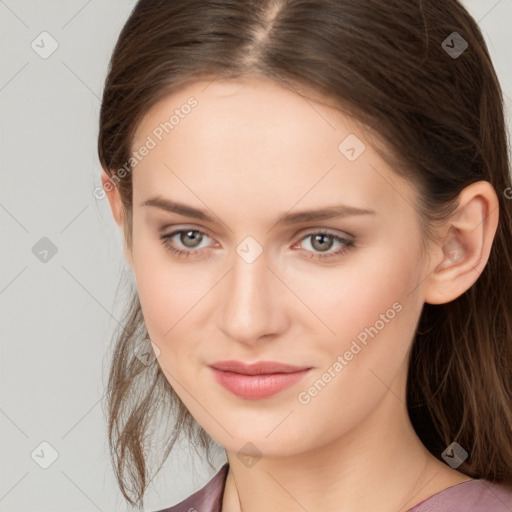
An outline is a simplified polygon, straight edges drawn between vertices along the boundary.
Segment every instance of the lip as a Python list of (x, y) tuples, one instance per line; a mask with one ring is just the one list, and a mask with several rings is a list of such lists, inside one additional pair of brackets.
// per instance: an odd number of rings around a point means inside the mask
[(301, 380), (311, 369), (311, 367), (299, 367), (271, 361), (265, 361), (249, 364), (237, 361), (219, 361), (209, 366), (213, 373), (216, 381), (232, 393), (240, 397), (254, 400), (269, 397), (291, 386)]

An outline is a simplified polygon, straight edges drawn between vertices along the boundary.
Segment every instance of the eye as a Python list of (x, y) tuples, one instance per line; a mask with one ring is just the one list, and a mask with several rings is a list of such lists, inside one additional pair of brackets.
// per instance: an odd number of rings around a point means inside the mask
[[(309, 245), (312, 247), (314, 252), (308, 256), (311, 259), (316, 259), (323, 260), (343, 255), (356, 245), (355, 244), (354, 240), (344, 238), (329, 232), (319, 230), (321, 231), (309, 233), (301, 239), (301, 242), (310, 239)], [(336, 250), (332, 252), (326, 252), (331, 249), (335, 242), (339, 244), (340, 247)], [(293, 248), (295, 248), (301, 244), (296, 244)]]
[[(177, 230), (169, 234), (161, 235), (160, 237), (167, 250), (179, 257), (187, 258), (192, 255), (196, 254), (196, 249), (200, 249), (199, 245), (205, 238), (211, 238), (205, 233), (196, 229), (183, 229), (181, 230)], [(180, 249), (175, 246), (173, 240), (178, 234), (177, 241), (185, 247), (185, 249)]]
[[(323, 260), (343, 255), (350, 249), (355, 246), (355, 241), (324, 231), (320, 230), (308, 234), (302, 238), (300, 242), (291, 248), (297, 248), (304, 240), (311, 239), (309, 244), (313, 250), (305, 249), (309, 254), (308, 258), (313, 259)], [(206, 239), (211, 239), (205, 232), (195, 229), (181, 229), (160, 236), (162, 242), (166, 249), (180, 258), (187, 258), (195, 255), (206, 247), (201, 247), (201, 243)], [(339, 244), (339, 249), (328, 253), (335, 243)], [(176, 244), (180, 245), (177, 248)]]

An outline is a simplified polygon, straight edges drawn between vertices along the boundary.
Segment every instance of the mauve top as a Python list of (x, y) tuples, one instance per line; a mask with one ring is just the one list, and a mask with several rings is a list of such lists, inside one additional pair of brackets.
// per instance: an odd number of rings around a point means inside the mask
[[(483, 479), (472, 479), (449, 487), (433, 495), (411, 508), (407, 512), (512, 512), (512, 490), (500, 484), (496, 484)], [(223, 493), (230, 463), (226, 462), (206, 485), (175, 506), (157, 511), (158, 512), (221, 512)]]

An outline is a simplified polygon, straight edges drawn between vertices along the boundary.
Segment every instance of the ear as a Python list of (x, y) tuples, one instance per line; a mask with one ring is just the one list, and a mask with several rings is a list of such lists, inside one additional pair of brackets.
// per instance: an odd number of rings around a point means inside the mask
[(430, 273), (425, 280), (424, 295), (425, 302), (432, 304), (441, 304), (449, 302), (460, 296), (476, 282), (487, 263), (498, 224), (499, 212), (499, 204), (497, 195), (492, 185), (486, 181), (480, 181), (467, 186), (459, 195), (459, 206), (441, 228), (441, 242), (433, 248), (430, 261)]
[(124, 241), (123, 245), (124, 255), (128, 265), (133, 271), (133, 257), (130, 249), (128, 248), (124, 234), (125, 224), (125, 215), (124, 206), (118, 189), (114, 182), (108, 175), (104, 169), (102, 169), (101, 180), (102, 186), (108, 199), (114, 219), (120, 230)]

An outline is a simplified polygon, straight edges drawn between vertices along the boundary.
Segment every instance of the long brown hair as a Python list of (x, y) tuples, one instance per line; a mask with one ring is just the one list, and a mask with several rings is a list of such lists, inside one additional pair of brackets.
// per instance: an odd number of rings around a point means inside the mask
[[(407, 407), (416, 432), (429, 451), (440, 460), (443, 449), (456, 440), (470, 455), (457, 469), (470, 476), (512, 486), (512, 234), (511, 183), (502, 94), (487, 48), (476, 22), (457, 0), (139, 0), (121, 31), (111, 59), (101, 105), (98, 147), (100, 162), (119, 189), (125, 211), (127, 244), (131, 247), (132, 182), (129, 163), (132, 138), (140, 120), (157, 101), (186, 84), (205, 77), (237, 78), (249, 73), (264, 76), (290, 88), (328, 99), (367, 128), (382, 142), (379, 151), (397, 173), (410, 179), (417, 187), (425, 239), (430, 239), (429, 227), (453, 212), (461, 189), (481, 179), (490, 182), (498, 194), (500, 219), (488, 262), (474, 285), (457, 299), (442, 305), (425, 304), (411, 352), (407, 388)], [(162, 454), (158, 472), (181, 432), (208, 457), (214, 442), (191, 416), (166, 379), (157, 362), (143, 365), (135, 354), (137, 344), (148, 337), (136, 290), (132, 290), (132, 299), (117, 335), (108, 386), (108, 431), (112, 459), (122, 494), (131, 504), (141, 503), (152, 474), (148, 468), (149, 455)], [(171, 434), (162, 436), (165, 450), (149, 450), (152, 437), (163, 429), (163, 423), (172, 416), (175, 420)], [(123, 180), (116, 173), (124, 166)]]

